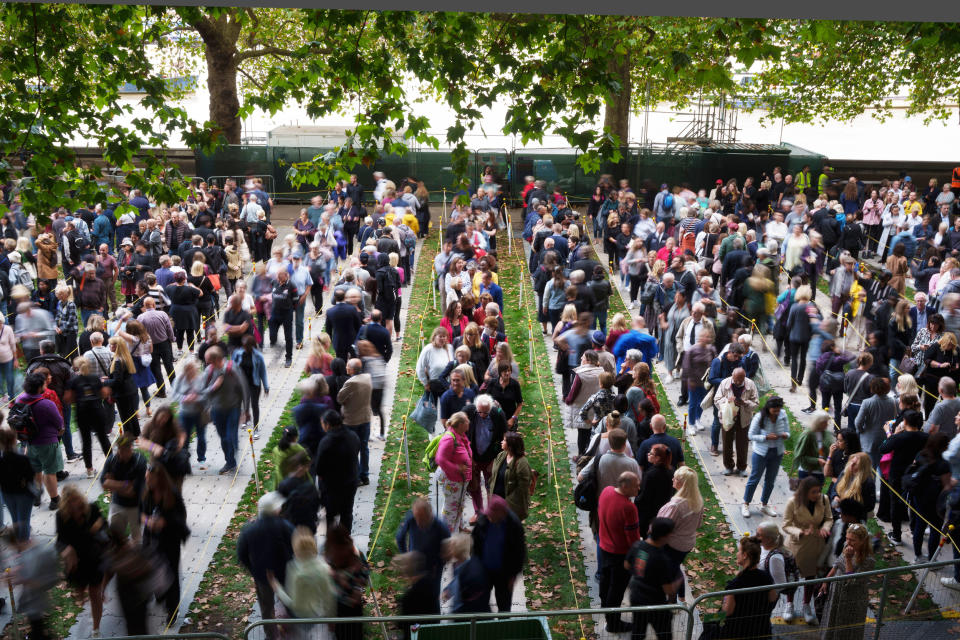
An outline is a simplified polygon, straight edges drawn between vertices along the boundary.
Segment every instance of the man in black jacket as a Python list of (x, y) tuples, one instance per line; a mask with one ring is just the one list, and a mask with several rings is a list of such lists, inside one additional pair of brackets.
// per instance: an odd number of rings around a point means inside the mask
[[(274, 576), (280, 584), (284, 583), (287, 564), (293, 557), (292, 543), (293, 525), (279, 515), (284, 503), (283, 497), (277, 491), (263, 495), (258, 504), (258, 518), (244, 527), (237, 540), (237, 554), (239, 562), (249, 571), (254, 580), (257, 598), (260, 605), (262, 617), (266, 620), (275, 618), (275, 595), (267, 576)], [(278, 637), (278, 629), (271, 625), (264, 628), (267, 639), (272, 640)]]
[(511, 608), (513, 590), (516, 578), (526, 562), (526, 549), (524, 529), (518, 517), (512, 512), (503, 498), (492, 494), (486, 512), (478, 517), (476, 525), (472, 533), (474, 555), (479, 557), (486, 571), (489, 583), (494, 589), (498, 612), (509, 612)]
[(339, 523), (349, 531), (352, 529), (354, 500), (358, 483), (359, 466), (357, 461), (361, 446), (359, 438), (352, 430), (344, 428), (341, 416), (336, 411), (330, 410), (323, 416), (322, 423), (325, 434), (318, 446), (312, 463), (311, 472), (317, 479), (322, 501), (326, 508), (326, 524), (328, 532), (336, 523), (339, 515)]
[(393, 352), (392, 342), (390, 334), (383, 324), (383, 318), (380, 310), (374, 309), (371, 313), (370, 322), (364, 325), (357, 334), (357, 341), (366, 340), (372, 343), (374, 347), (380, 354), (383, 358), (385, 362), (389, 362)]
[(277, 281), (271, 293), (272, 309), (269, 321), (270, 345), (274, 345), (278, 338), (279, 328), (283, 326), (285, 343), (285, 367), (290, 367), (292, 363), (292, 353), (294, 341), (293, 328), (294, 307), (299, 299), (296, 288), (289, 280), (289, 275), (286, 270), (282, 269), (277, 272)]
[(324, 331), (331, 336), (334, 349), (337, 357), (346, 360), (350, 357), (349, 351), (350, 347), (355, 341), (357, 335), (363, 323), (360, 312), (356, 307), (345, 302), (345, 293), (342, 289), (334, 292), (334, 305), (327, 312)]
[[(473, 403), (466, 405), (463, 410), (469, 418), (469, 427), (467, 433), (473, 453), (473, 468), (472, 475), (468, 488), (476, 514), (483, 512), (483, 488), (490, 484), (493, 461), (502, 449), (502, 442), (507, 429), (506, 417), (501, 409), (495, 405), (492, 397), (487, 394), (480, 394)], [(471, 519), (471, 525), (476, 522), (476, 515)], [(481, 473), (483, 477), (481, 485)]]
[(362, 186), (359, 182), (356, 174), (351, 174), (349, 182), (345, 188), (347, 197), (358, 206), (362, 207), (364, 191)]

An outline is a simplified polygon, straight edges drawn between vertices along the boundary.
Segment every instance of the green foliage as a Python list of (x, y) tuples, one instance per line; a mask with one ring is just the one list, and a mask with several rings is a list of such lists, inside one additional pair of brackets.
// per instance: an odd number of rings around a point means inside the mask
[[(60, 206), (116, 201), (99, 167), (79, 165), (70, 146), (85, 138), (103, 149), (103, 162), (120, 170), (127, 182), (160, 200), (172, 201), (182, 193), (181, 175), (167, 163), (164, 151), (173, 133), (181, 134), (189, 145), (208, 149), (213, 141), (208, 130), (189, 120), (184, 110), (170, 105), (176, 94), (174, 86), (156, 73), (143, 44), (152, 39), (156, 26), (152, 19), (158, 9), (125, 5), (68, 5), (7, 3), (0, 5), (0, 93), (7, 97), (0, 111), (0, 182), (30, 176), (21, 183), (19, 195), (26, 212), (44, 215)], [(138, 86), (147, 115), (121, 123), (133, 113), (132, 106), (121, 98), (120, 89), (126, 82)], [(135, 155), (140, 166), (133, 165)]]

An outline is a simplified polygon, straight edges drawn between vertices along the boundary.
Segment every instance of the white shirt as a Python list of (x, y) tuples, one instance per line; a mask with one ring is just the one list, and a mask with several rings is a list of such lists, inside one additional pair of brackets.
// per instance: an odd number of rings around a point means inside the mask
[(778, 246), (782, 246), (783, 242), (787, 235), (788, 231), (789, 231), (785, 222), (778, 222), (774, 220), (767, 223), (765, 230), (766, 235), (768, 240), (773, 239), (778, 242)]

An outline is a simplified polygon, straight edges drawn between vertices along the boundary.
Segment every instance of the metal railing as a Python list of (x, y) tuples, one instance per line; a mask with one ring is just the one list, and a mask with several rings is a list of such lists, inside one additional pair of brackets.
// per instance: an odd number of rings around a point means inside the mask
[[(404, 626), (413, 625), (413, 637), (423, 640), (481, 640), (506, 636), (490, 627), (496, 622), (542, 620), (542, 625), (515, 626), (506, 635), (515, 640), (531, 640), (563, 636), (611, 640), (624, 637), (622, 631), (607, 628), (607, 613), (629, 625), (641, 614), (646, 621), (668, 615), (673, 638), (698, 638), (704, 629), (703, 617), (715, 618), (726, 596), (737, 598), (760, 592), (779, 590), (778, 602), (752, 616), (741, 613), (739, 622), (749, 629), (772, 619), (772, 635), (782, 637), (832, 629), (845, 632), (862, 630), (857, 637), (879, 638), (883, 629), (885, 638), (910, 637), (917, 631), (902, 622), (945, 618), (944, 613), (960, 602), (960, 592), (940, 586), (939, 575), (931, 571), (956, 566), (956, 559), (907, 566), (891, 567), (847, 575), (707, 593), (683, 603), (651, 606), (496, 613), (266, 620), (250, 624), (244, 631), (244, 640), (266, 640), (274, 636), (272, 627), (296, 631), (296, 636), (305, 640), (329, 638), (327, 625), (357, 624), (363, 626), (363, 637), (389, 640), (401, 636)], [(843, 616), (832, 613), (824, 627), (822, 621), (827, 612), (820, 611), (816, 626), (805, 623), (801, 606), (804, 589), (818, 590), (828, 584), (828, 591), (842, 588), (837, 597), (843, 599)], [(782, 618), (787, 592), (791, 592), (797, 614), (791, 625)], [(903, 610), (909, 591), (925, 591), (924, 603), (907, 611)], [(943, 619), (944, 637), (948, 637), (955, 622)], [(916, 577), (926, 578), (928, 574), (933, 578), (920, 585)], [(753, 632), (744, 637), (758, 637)]]

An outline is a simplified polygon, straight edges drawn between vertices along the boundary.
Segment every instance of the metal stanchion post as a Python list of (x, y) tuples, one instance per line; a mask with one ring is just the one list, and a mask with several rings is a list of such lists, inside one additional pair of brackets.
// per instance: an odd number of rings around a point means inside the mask
[(534, 370), (534, 345), (533, 338), (532, 323), (528, 320), (528, 335), (529, 343), (528, 347), (529, 357), (529, 363), (530, 371), (533, 372)]
[[(903, 611), (903, 615), (907, 615), (911, 610), (920, 591), (922, 589), (930, 570), (929, 568), (925, 568), (922, 572), (917, 585)], [(931, 557), (930, 562), (937, 561), (943, 547), (948, 538), (952, 538), (955, 527), (953, 524), (946, 526), (945, 530), (947, 534), (946, 536), (941, 536), (938, 546)], [(945, 519), (945, 523), (950, 521), (950, 513), (948, 512)]]
[[(554, 454), (552, 446), (548, 446), (548, 454), (547, 477), (548, 481), (552, 480), (553, 477), (552, 470), (554, 466)], [(548, 405), (547, 410), (548, 431), (551, 433), (551, 437), (547, 442), (552, 444), (552, 422), (551, 409)]]
[(401, 435), (405, 460), (406, 476), (407, 488), (409, 492), (411, 488), (409, 450), (407, 436), (407, 416), (402, 416), (402, 431)]
[(9, 567), (5, 569), (5, 573), (7, 580), (11, 614), (11, 635), (14, 640), (20, 640), (20, 632), (17, 622), (16, 607), (12, 582), (9, 580), (10, 576), (10, 569)]
[(447, 213), (447, 201), (446, 190), (444, 186), (443, 191), (443, 203), (441, 221), (441, 231), (442, 229), (442, 223), (445, 222)]
[[(254, 445), (253, 433), (253, 429), (248, 428), (247, 430), (254, 467), (255, 479), (258, 493), (259, 495), (262, 491), (257, 465), (256, 456)], [(275, 469), (275, 473), (279, 473), (279, 469)]]
[(884, 574), (882, 580), (882, 585), (880, 598), (876, 618), (873, 640), (879, 640), (881, 629), (883, 625), (883, 619), (884, 607), (886, 603), (888, 595), (888, 582), (889, 574)]
[(508, 255), (512, 255), (512, 225), (511, 218), (509, 212), (506, 215), (507, 228), (508, 244)]

